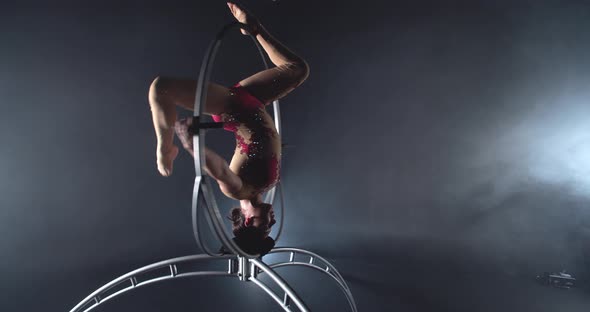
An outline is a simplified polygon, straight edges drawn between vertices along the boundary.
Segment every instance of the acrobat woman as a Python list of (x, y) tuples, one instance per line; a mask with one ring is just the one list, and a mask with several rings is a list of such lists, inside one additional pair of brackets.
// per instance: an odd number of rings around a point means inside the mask
[[(271, 226), (275, 223), (272, 205), (262, 202), (262, 193), (270, 189), (280, 180), (281, 142), (271, 116), (265, 111), (265, 106), (284, 96), (303, 83), (309, 74), (309, 66), (305, 61), (275, 39), (255, 17), (242, 6), (228, 2), (229, 9), (238, 22), (248, 25), (256, 39), (268, 55), (275, 67), (257, 73), (228, 88), (214, 83), (208, 84), (207, 96), (204, 111), (217, 122), (223, 122), (225, 130), (234, 132), (236, 140), (236, 148), (230, 163), (209, 149), (205, 150), (205, 170), (208, 175), (216, 180), (222, 192), (228, 197), (239, 200), (241, 207), (232, 209), (231, 217), (235, 242), (248, 253), (264, 254), (274, 247), (274, 240), (268, 236)], [(163, 77), (157, 77), (152, 83), (149, 90), (149, 100), (157, 141), (157, 167), (161, 175), (169, 177), (172, 173), (174, 160), (180, 150), (173, 143), (174, 131), (188, 152), (193, 154), (191, 126), (192, 118), (177, 120), (176, 105), (191, 110), (194, 104), (197, 80)], [(247, 35), (246, 31), (242, 29), (242, 33)]]

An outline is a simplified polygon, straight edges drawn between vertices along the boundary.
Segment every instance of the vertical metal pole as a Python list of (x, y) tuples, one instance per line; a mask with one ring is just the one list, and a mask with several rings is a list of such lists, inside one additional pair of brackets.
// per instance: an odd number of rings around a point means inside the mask
[(231, 274), (236, 274), (238, 270), (238, 264), (236, 263), (236, 259), (232, 258), (233, 259), (228, 259), (228, 273)]
[(260, 271), (254, 264), (254, 263), (249, 262), (250, 264), (250, 273), (252, 278), (257, 278), (257, 277), (260, 272)]
[(251, 270), (250, 264), (247, 258), (240, 256), (238, 256), (238, 277), (240, 281), (248, 281), (251, 275), (251, 273), (250, 268)]

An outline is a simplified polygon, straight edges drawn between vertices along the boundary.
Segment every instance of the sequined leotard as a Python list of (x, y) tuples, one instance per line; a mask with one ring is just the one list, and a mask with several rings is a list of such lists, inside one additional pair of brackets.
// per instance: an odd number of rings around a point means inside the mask
[(239, 193), (231, 197), (248, 198), (273, 187), (279, 180), (281, 149), (281, 142), (272, 119), (265, 109), (265, 105), (238, 83), (229, 89), (234, 99), (231, 103), (228, 112), (212, 116), (216, 122), (224, 122), (224, 130), (234, 132), (236, 140), (236, 149), (229, 168), (242, 179), (243, 186)]

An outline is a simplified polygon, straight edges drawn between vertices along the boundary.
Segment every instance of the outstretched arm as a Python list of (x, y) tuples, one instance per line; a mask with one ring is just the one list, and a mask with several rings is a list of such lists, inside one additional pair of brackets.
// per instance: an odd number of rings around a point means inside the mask
[(240, 22), (248, 25), (254, 30), (257, 40), (268, 55), (271, 61), (276, 67), (257, 73), (245, 79), (240, 82), (247, 90), (263, 102), (267, 104), (277, 99), (281, 98), (305, 81), (309, 74), (309, 66), (304, 60), (274, 38), (258, 20), (250, 13), (242, 7), (228, 1), (228, 5), (235, 18)]
[(206, 161), (205, 168), (206, 173), (217, 181), (222, 191), (232, 193), (238, 193), (242, 186), (242, 182), (239, 176), (232, 172), (229, 167), (226, 160), (224, 159), (216, 153), (209, 149), (205, 147), (205, 157)]

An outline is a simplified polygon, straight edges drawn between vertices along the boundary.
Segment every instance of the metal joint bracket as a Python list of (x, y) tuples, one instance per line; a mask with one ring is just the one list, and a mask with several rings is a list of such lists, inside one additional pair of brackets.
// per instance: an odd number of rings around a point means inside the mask
[(238, 256), (238, 277), (240, 281), (249, 281), (249, 280), (251, 276), (251, 268), (250, 263), (248, 258), (240, 256)]

